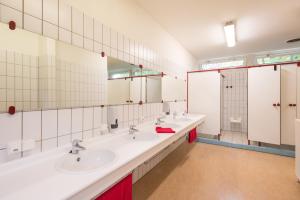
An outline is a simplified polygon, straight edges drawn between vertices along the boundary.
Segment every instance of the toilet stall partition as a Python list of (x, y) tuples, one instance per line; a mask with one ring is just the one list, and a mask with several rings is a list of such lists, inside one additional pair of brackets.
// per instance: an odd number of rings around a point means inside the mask
[[(273, 64), (263, 64), (261, 65), (244, 66), (236, 67), (220, 68), (204, 70), (196, 70), (188, 71), (187, 74), (187, 79), (186, 77), (187, 83), (186, 85), (187, 89), (187, 100), (186, 109), (188, 113), (189, 111), (189, 75), (193, 73), (199, 73), (204, 72), (217, 71), (219, 74), (222, 71), (226, 70), (239, 69), (246, 69), (258, 67), (265, 67)], [(288, 62), (284, 63), (277, 63), (272, 65), (280, 65), (295, 64), (300, 68), (300, 62)]]
[[(272, 100), (266, 96), (257, 95), (253, 98), (253, 94), (258, 94), (258, 88), (261, 92), (262, 85), (267, 87), (275, 81), (275, 78), (271, 77), (280, 77), (280, 72), (283, 65), (285, 68), (294, 67), (298, 68), (298, 78), (300, 70), (299, 71), (300, 62), (289, 62), (287, 63), (280, 63), (264, 65), (246, 66), (230, 68), (191, 71), (187, 72), (187, 111), (190, 113), (200, 113), (206, 115), (206, 121), (198, 130), (197, 128), (198, 133), (203, 133), (213, 135), (221, 132), (221, 124), (218, 128), (218, 125), (221, 121), (221, 113), (215, 108), (220, 108), (221, 106), (218, 95), (213, 92), (220, 89), (220, 82), (216, 81), (221, 77), (221, 71), (239, 69), (248, 69), (248, 75), (253, 86), (250, 89), (250, 95), (248, 87), (248, 100), (253, 105), (254, 100), (260, 102), (262, 107), (269, 111), (274, 109), (278, 111), (278, 114), (275, 121), (279, 123), (276, 130), (272, 129), (272, 123), (265, 123), (261, 126), (256, 125), (257, 121), (248, 119), (248, 143), (250, 145), (249, 140), (259, 142), (263, 142), (280, 145), (286, 143), (292, 145), (291, 141), (289, 142), (284, 142), (283, 132), (280, 128), (280, 118), (283, 107), (280, 103), (280, 94), (278, 98), (278, 91)], [(260, 132), (265, 134), (260, 134), (260, 137), (256, 137), (258, 134), (252, 134), (254, 129), (250, 127), (256, 127), (255, 132), (257, 132), (259, 127), (261, 127)], [(257, 109), (250, 108), (254, 111), (248, 114), (251, 118), (249, 119), (254, 119), (254, 114), (257, 115)], [(280, 78), (276, 78), (276, 88), (280, 91)], [(300, 94), (299, 86), (298, 85), (297, 103), (292, 102), (293, 104), (299, 104)], [(272, 91), (262, 91), (262, 94), (270, 93)], [(268, 117), (267, 122), (272, 121), (272, 119)], [(293, 107), (293, 109), (297, 109), (298, 114), (300, 109)], [(263, 78), (265, 73), (268, 78)], [(263, 99), (266, 99), (266, 104), (264, 104)], [(263, 116), (270, 116), (268, 113)], [(248, 113), (249, 111), (249, 102), (248, 103)], [(270, 132), (266, 136), (266, 132)], [(261, 77), (259, 80), (257, 76)], [(272, 135), (273, 132), (276, 136)], [(276, 104), (276, 107), (272, 106)], [(207, 113), (203, 112), (207, 110)]]

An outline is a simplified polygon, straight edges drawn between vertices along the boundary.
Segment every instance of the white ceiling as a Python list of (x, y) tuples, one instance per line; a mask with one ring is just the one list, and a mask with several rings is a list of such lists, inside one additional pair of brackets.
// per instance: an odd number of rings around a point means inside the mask
[[(264, 51), (281, 49), (295, 47), (300, 47), (300, 43), (288, 44), (285, 41), (296, 37), (300, 37), (300, 0), (134, 0), (142, 7), (167, 31), (173, 36), (193, 55), (198, 59), (204, 59), (222, 57)], [(238, 44), (232, 48), (228, 48), (226, 44), (223, 29), (224, 22), (236, 20), (237, 36)]]

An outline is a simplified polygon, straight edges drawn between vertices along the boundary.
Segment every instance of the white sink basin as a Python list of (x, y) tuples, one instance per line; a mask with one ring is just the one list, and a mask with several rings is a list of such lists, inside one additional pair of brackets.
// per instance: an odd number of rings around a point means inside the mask
[(158, 135), (151, 133), (142, 133), (144, 132), (140, 133), (138, 132), (136, 133), (131, 135), (127, 134), (129, 135), (127, 136), (130, 140), (143, 141), (150, 141), (155, 140), (159, 138)]
[(170, 123), (166, 122), (167, 123), (163, 123), (161, 124), (156, 126), (159, 126), (163, 128), (178, 128), (181, 126), (179, 125), (174, 123)]
[(114, 161), (116, 157), (115, 153), (109, 150), (101, 149), (97, 150), (90, 150), (82, 151), (78, 154), (77, 155), (69, 154), (65, 156), (56, 163), (56, 168), (60, 171), (64, 172), (79, 173), (91, 171), (97, 169), (106, 165)]
[(175, 121), (184, 122), (188, 122), (192, 120), (192, 119), (185, 117), (179, 117), (181, 118), (176, 118)]

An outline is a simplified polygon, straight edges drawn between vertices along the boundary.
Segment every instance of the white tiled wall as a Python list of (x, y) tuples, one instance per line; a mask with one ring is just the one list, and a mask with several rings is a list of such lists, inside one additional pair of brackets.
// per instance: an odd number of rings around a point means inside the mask
[(141, 64), (147, 67), (158, 71), (162, 71), (169, 74), (178, 75), (185, 73), (184, 68), (179, 64), (166, 58), (159, 56), (158, 51), (145, 46), (145, 45), (138, 41), (134, 40), (102, 23), (96, 19), (68, 5), (61, 0), (0, 0), (0, 22), (7, 23), (12, 20), (16, 22), (17, 27), (55, 39), (68, 43), (99, 53), (103, 51), (108, 55), (137, 65)]
[[(125, 128), (131, 125), (137, 125), (146, 121), (149, 121), (154, 120), (162, 114), (162, 103), (148, 103), (140, 105), (138, 104), (120, 105), (108, 106), (108, 124), (114, 124), (116, 119), (118, 119), (119, 128)], [(169, 102), (170, 106), (170, 113), (176, 112), (179, 113), (184, 112), (186, 109), (186, 102), (184, 101), (180, 101), (176, 102)]]
[(173, 102), (169, 102), (170, 108), (170, 113), (172, 114), (173, 112), (182, 113), (187, 111), (187, 106), (186, 101), (175, 101), (177, 102), (171, 101)]
[[(222, 130), (231, 131), (236, 131), (240, 132), (247, 133), (247, 75), (247, 69), (234, 69), (232, 70), (227, 70), (220, 72), (225, 76), (222, 80), (222, 119)], [(243, 123), (239, 124), (234, 124), (230, 123), (230, 117), (236, 118), (241, 117)]]
[(125, 128), (131, 125), (137, 125), (146, 121), (154, 120), (155, 119), (162, 113), (162, 103), (147, 103), (149, 104), (143, 104), (141, 105), (137, 104), (123, 105), (109, 106), (108, 109), (108, 125), (113, 124), (115, 123), (115, 119), (118, 119), (119, 128)]
[[(55, 148), (71, 142), (72, 139), (85, 139), (107, 133), (102, 127), (107, 125), (108, 118), (119, 118), (119, 127), (125, 128), (132, 124), (137, 125), (146, 121), (153, 120), (162, 113), (162, 103), (148, 103), (150, 104), (137, 105), (120, 105), (105, 107), (96, 106), (92, 107), (65, 109), (59, 109), (39, 111), (23, 112), (19, 112), (14, 115), (10, 115), (6, 113), (0, 114), (0, 163), (6, 162), (14, 159), (19, 158)], [(28, 151), (22, 151), (12, 154), (8, 154), (6, 146), (12, 142), (20, 142), (23, 140), (29, 140), (31, 139), (35, 141), (35, 149)], [(184, 107), (185, 102), (173, 102), (172, 109), (176, 109), (177, 111)]]
[[(69, 142), (75, 138), (83, 139), (103, 134), (103, 124), (107, 124), (107, 107), (89, 106), (82, 105), (78, 106), (77, 101), (72, 103), (71, 100), (78, 96), (88, 97), (88, 94), (81, 94), (84, 88), (74, 95), (69, 94), (67, 89), (63, 90), (63, 86), (68, 87), (68, 81), (64, 84), (55, 84), (55, 81), (64, 81), (63, 74), (68, 71), (66, 65), (71, 63), (62, 63), (54, 58), (41, 59), (41, 64), (45, 69), (46, 77), (54, 77), (41, 84), (46, 88), (34, 87), (39, 84), (36, 76), (43, 77), (43, 70), (37, 72), (38, 65), (40, 58), (22, 56), (23, 73), (22, 90), (30, 91), (30, 101), (26, 91), (22, 91), (23, 104), (15, 104), (18, 110), (37, 110), (29, 112), (19, 112), (14, 115), (0, 114), (0, 163), (55, 148)], [(108, 55), (136, 64), (141, 64), (149, 68), (171, 74), (177, 69), (179, 65), (167, 59), (160, 57), (156, 51), (114, 30), (82, 12), (71, 7), (59, 0), (0, 0), (0, 21), (6, 23), (12, 20), (16, 22), (18, 27), (87, 49), (99, 53), (103, 51)], [(12, 89), (19, 86), (15, 83), (15, 79), (18, 75), (20, 62), (15, 52), (13, 56), (7, 53), (0, 53), (0, 81), (11, 83), (11, 91), (0, 89), (0, 109), (6, 110), (8, 105), (13, 105), (15, 96), (21, 96)], [(132, 123), (136, 124), (153, 119), (161, 112), (161, 103), (151, 104), (113, 106), (117, 108), (117, 116), (120, 120), (121, 126), (125, 127)], [(106, 103), (106, 70), (100, 72), (101, 81), (100, 88), (94, 87), (90, 92), (95, 97), (89, 97), (87, 102), (92, 103), (100, 101)], [(14, 142), (21, 142), (28, 139), (33, 139), (36, 145), (34, 151), (22, 151), (7, 155), (7, 144)], [(38, 93), (40, 98), (45, 98), (48, 102), (48, 106), (52, 105), (57, 97), (62, 102), (60, 107), (64, 107), (69, 102), (77, 108), (69, 109), (57, 109), (37, 111), (40, 106), (33, 100), (38, 98)], [(186, 102), (173, 102), (170, 110), (183, 110)], [(60, 79), (54, 79), (57, 74), (62, 75)], [(86, 82), (90, 87), (94, 82)], [(53, 66), (60, 66), (59, 71)], [(68, 94), (63, 98), (64, 91)], [(25, 102), (30, 102), (30, 106)], [(96, 76), (98, 75), (91, 71)], [(31, 90), (36, 90), (36, 93)]]
[[(101, 126), (107, 124), (106, 111), (107, 107), (98, 107), (78, 108), (70, 109), (48, 110), (43, 111), (19, 112), (14, 115), (10, 115), (6, 113), (0, 114), (0, 163), (25, 156), (55, 148), (70, 142), (72, 138), (85, 139), (106, 133), (108, 133)], [(14, 153), (9, 155), (7, 151), (7, 145), (13, 142), (20, 142), (23, 140), (28, 140), (32, 138), (35, 142), (35, 149), (28, 151)]]

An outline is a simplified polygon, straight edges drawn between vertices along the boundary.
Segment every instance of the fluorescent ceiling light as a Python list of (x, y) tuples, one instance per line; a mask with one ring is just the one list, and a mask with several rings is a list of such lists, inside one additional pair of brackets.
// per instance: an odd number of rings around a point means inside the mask
[(227, 23), (224, 27), (224, 29), (227, 45), (229, 47), (234, 47), (236, 44), (235, 28), (235, 27), (234, 23), (230, 22), (231, 23)]

